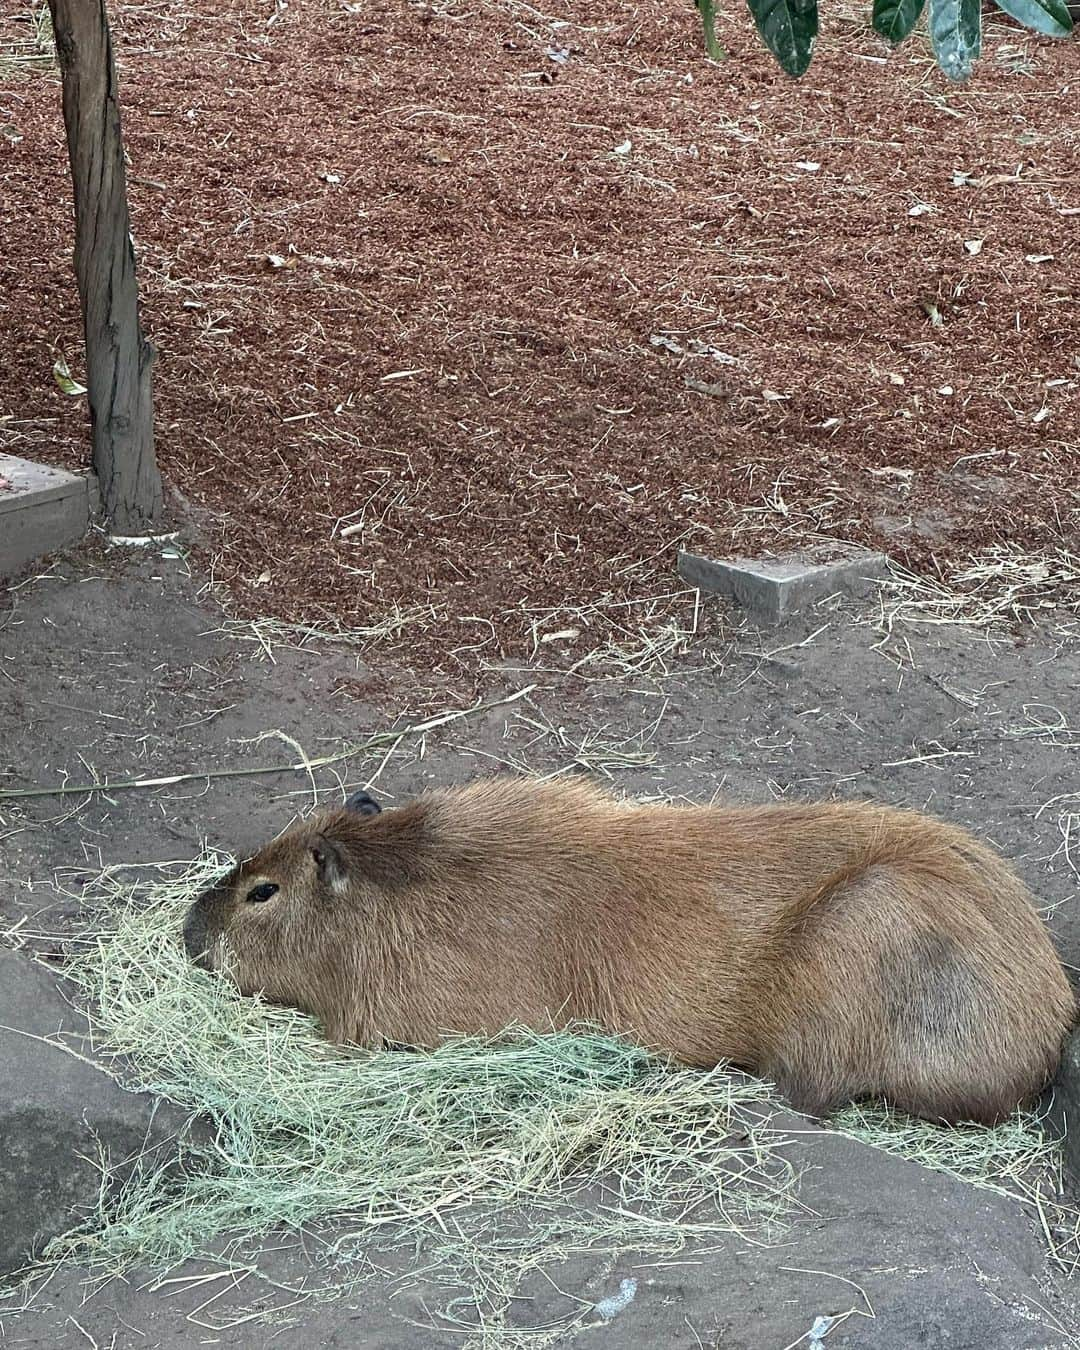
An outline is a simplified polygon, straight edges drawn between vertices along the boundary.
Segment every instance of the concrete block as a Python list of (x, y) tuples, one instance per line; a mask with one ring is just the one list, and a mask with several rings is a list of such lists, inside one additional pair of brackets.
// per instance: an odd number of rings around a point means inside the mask
[(121, 1184), (140, 1158), (157, 1165), (174, 1160), (186, 1117), (176, 1108), (153, 1097), (124, 1091), (104, 1069), (97, 1067), (85, 1019), (63, 1000), (49, 971), (20, 952), (0, 949), (0, 1172), (0, 1278), (19, 1268), (51, 1239), (77, 1226), (97, 1204), (102, 1175), (94, 1160), (102, 1147), (116, 1170), (109, 1176), (112, 1188)]
[(96, 478), (89, 474), (77, 474), (0, 453), (0, 576), (16, 574), (38, 558), (76, 543), (86, 533), (97, 498)]
[(781, 623), (838, 591), (850, 595), (864, 594), (889, 574), (885, 555), (849, 545), (829, 541), (810, 545), (790, 555), (747, 558), (715, 559), (685, 551), (679, 552), (678, 573), (689, 584), (707, 592), (729, 596), (764, 622)]

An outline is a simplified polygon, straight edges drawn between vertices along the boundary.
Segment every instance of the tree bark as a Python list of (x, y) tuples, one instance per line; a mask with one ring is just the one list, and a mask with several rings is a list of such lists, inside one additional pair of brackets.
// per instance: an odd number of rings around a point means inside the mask
[(62, 77), (62, 102), (73, 184), (75, 216), (75, 265), (84, 321), (88, 394), (93, 440), (92, 464), (99, 478), (104, 514), (112, 532), (132, 536), (149, 532), (162, 512), (162, 486), (154, 452), (151, 372), (156, 352), (143, 336), (139, 321), (134, 251), (131, 236), (115, 68), (105, 0), (49, 0)]

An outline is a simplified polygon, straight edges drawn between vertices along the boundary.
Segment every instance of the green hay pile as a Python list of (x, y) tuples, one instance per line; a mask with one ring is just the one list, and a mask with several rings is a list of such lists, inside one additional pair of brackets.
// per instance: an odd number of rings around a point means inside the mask
[(100, 1043), (124, 1084), (161, 1095), (210, 1119), (210, 1144), (188, 1148), (181, 1169), (144, 1170), (82, 1230), (51, 1245), (49, 1258), (77, 1258), (108, 1274), (138, 1265), (171, 1266), (225, 1239), (258, 1236), (279, 1225), (294, 1231), (333, 1219), (337, 1254), (426, 1240), (448, 1275), (466, 1279), (490, 1307), (505, 1301), (517, 1278), (547, 1258), (581, 1250), (675, 1252), (691, 1237), (712, 1240), (735, 1233), (763, 1241), (778, 1232), (796, 1181), (778, 1134), (769, 1127), (768, 1088), (735, 1074), (673, 1069), (628, 1043), (589, 1032), (453, 1040), (431, 1053), (347, 1051), (327, 1044), (306, 1016), (237, 995), (223, 980), (192, 968), (179, 942), (181, 920), (193, 893), (221, 871), (224, 858), (173, 867), (169, 879), (130, 885), (131, 868), (105, 872), (87, 897), (99, 917), (68, 971), (91, 1007)]

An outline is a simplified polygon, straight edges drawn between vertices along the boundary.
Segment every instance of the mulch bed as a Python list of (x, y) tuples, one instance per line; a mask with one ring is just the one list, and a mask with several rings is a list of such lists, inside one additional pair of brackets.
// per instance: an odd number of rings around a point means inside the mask
[[(418, 668), (447, 674), (532, 644), (534, 619), (565, 626), (569, 610), (605, 595), (617, 602), (671, 590), (677, 546), (743, 551), (823, 534), (882, 546), (911, 567), (939, 568), (999, 541), (1038, 551), (1080, 537), (1080, 118), (1080, 45), (1034, 38), (995, 14), (973, 82), (956, 90), (933, 67), (922, 37), (890, 57), (853, 9), (832, 5), (810, 73), (797, 84), (780, 74), (738, 6), (719, 28), (731, 59), (708, 64), (693, 7), (674, 0), (563, 0), (539, 10), (514, 0), (344, 4), (218, 0), (212, 5), (113, 4), (145, 322), (161, 356), (156, 378), (158, 452), (168, 481), (203, 525), (214, 574), (242, 613), (365, 626), (402, 607), (433, 606), (436, 620), (406, 629), (403, 649)], [(50, 375), (55, 348), (81, 368), (67, 170), (56, 74), (0, 60), (0, 187), (5, 225), (0, 267), (0, 444), (14, 452), (74, 465), (86, 459), (86, 401), (61, 394)], [(25, 17), (0, 20), (0, 45), (26, 40)]]

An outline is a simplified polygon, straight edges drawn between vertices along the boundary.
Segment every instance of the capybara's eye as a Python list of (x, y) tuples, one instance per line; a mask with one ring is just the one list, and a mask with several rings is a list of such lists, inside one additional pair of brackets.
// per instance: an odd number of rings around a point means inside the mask
[(272, 883), (262, 883), (249, 890), (246, 896), (246, 901), (254, 903), (258, 903), (267, 901), (273, 897), (279, 890), (279, 885)]

